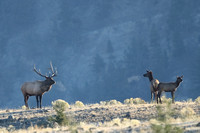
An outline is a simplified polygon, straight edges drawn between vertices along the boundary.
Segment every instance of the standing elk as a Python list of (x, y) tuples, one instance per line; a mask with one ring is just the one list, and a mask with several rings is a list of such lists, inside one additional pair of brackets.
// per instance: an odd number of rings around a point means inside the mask
[(47, 79), (43, 81), (27, 82), (26, 82), (22, 85), (21, 90), (23, 94), (24, 98), (25, 105), (28, 109), (28, 103), (27, 103), (30, 95), (31, 96), (36, 96), (37, 106), (38, 109), (39, 107), (39, 101), (40, 103), (40, 108), (42, 108), (42, 97), (44, 93), (49, 91), (51, 88), (54, 83), (55, 85), (55, 81), (53, 79), (57, 74), (57, 70), (54, 70), (54, 69), (51, 62), (50, 61), (50, 65), (52, 73), (51, 75), (47, 76), (41, 74), (40, 69), (38, 72), (36, 69), (34, 64), (34, 72), (35, 72), (39, 75)]
[(160, 99), (161, 94), (163, 91), (167, 92), (171, 92), (172, 99), (172, 103), (174, 103), (175, 96), (175, 92), (179, 86), (180, 84), (183, 80), (183, 78), (182, 80), (183, 76), (178, 77), (177, 75), (177, 80), (175, 82), (165, 83), (159, 83), (158, 87), (158, 91), (157, 104), (158, 102), (158, 97), (160, 102), (162, 105), (161, 97)]
[(158, 89), (157, 89), (159, 82), (158, 80), (153, 78), (153, 74), (152, 71), (147, 70), (147, 73), (142, 75), (145, 77), (148, 77), (150, 82), (150, 86), (151, 96), (151, 102), (153, 102), (153, 94), (154, 96), (155, 101), (157, 98)]

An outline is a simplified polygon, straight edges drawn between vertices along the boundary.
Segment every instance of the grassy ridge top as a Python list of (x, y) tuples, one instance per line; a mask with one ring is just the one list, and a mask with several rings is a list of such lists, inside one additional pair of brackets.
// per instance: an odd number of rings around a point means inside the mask
[[(161, 123), (157, 118), (163, 115), (162, 112), (164, 112), (164, 116), (172, 123), (181, 127), (186, 127), (185, 130), (194, 130), (195, 127), (200, 131), (196, 125), (200, 122), (199, 115), (200, 117), (200, 104), (196, 102), (189, 100), (186, 102), (176, 102), (175, 104), (171, 104), (169, 109), (168, 104), (164, 104), (160, 105), (147, 103), (133, 104), (127, 103), (128, 100), (123, 104), (115, 100), (110, 101), (103, 101), (98, 104), (94, 104), (84, 105), (80, 101), (68, 106), (68, 107), (64, 112), (68, 118), (72, 119), (77, 124), (75, 125), (61, 126), (54, 122), (49, 121), (49, 117), (56, 116), (56, 113), (53, 107), (46, 107), (43, 109), (31, 109), (27, 110), (21, 109), (14, 109), (0, 110), (0, 131), (9, 132), (13, 131), (17, 132), (28, 131), (33, 132), (37, 131), (41, 132), (64, 131), (77, 131), (81, 132), (92, 131), (106, 131), (110, 132), (117, 131), (127, 131), (129, 130), (138, 132), (139, 131), (147, 131), (151, 129), (151, 124), (156, 122)], [(161, 114), (159, 114), (158, 106), (159, 108), (160, 106)], [(170, 114), (170, 110), (175, 113), (172, 115)]]

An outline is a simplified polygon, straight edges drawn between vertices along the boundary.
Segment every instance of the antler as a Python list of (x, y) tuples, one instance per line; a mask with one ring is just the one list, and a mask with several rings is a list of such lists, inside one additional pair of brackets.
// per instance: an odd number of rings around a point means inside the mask
[(50, 62), (51, 72), (52, 70), (52, 75), (48, 77), (53, 77), (57, 76), (57, 69), (55, 67), (55, 72), (52, 64), (52, 62)]
[[(57, 76), (57, 71), (55, 67), (55, 71), (52, 64), (52, 62), (50, 62), (50, 67), (52, 68), (50, 68), (52, 72), (52, 75), (49, 74), (49, 77), (53, 77)], [(34, 66), (34, 71), (39, 75), (43, 77), (47, 78), (47, 76), (41, 74), (40, 69), (38, 70), (40, 71), (37, 71), (35, 65)]]
[(39, 68), (39, 72), (37, 71), (35, 65), (34, 66), (34, 71), (39, 75), (46, 78), (47, 76), (41, 74), (40, 70)]
[(146, 68), (146, 72), (153, 72), (151, 70), (147, 69)]

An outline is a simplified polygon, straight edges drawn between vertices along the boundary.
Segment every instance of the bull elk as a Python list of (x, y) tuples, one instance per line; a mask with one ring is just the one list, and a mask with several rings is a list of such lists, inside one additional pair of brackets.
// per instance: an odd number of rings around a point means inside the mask
[(144, 77), (148, 77), (150, 82), (150, 86), (151, 96), (151, 102), (153, 102), (153, 94), (154, 96), (155, 101), (157, 99), (157, 95), (158, 91), (157, 89), (159, 82), (158, 80), (153, 78), (153, 74), (152, 71), (147, 70), (146, 72), (148, 73), (143, 74)]
[(163, 91), (167, 92), (171, 92), (172, 99), (172, 103), (174, 103), (175, 96), (175, 92), (179, 86), (180, 84), (183, 80), (183, 78), (182, 80), (183, 76), (178, 77), (177, 75), (177, 78), (175, 82), (165, 83), (159, 83), (158, 87), (158, 91), (157, 104), (158, 102), (158, 97), (160, 102), (162, 105), (161, 97), (160, 99), (161, 94)]
[(26, 82), (22, 85), (21, 90), (23, 94), (24, 98), (25, 105), (28, 109), (28, 102), (29, 96), (36, 96), (37, 106), (38, 109), (39, 107), (39, 101), (40, 103), (40, 108), (42, 108), (42, 97), (44, 93), (49, 91), (51, 88), (54, 83), (55, 85), (55, 81), (53, 79), (57, 74), (57, 70), (53, 68), (51, 61), (50, 63), (50, 67), (52, 74), (49, 73), (49, 76), (42, 75), (40, 71), (41, 70), (37, 71), (34, 64), (34, 70), (33, 68), (34, 72), (35, 72), (42, 77), (46, 78), (47, 79), (43, 81), (27, 82)]

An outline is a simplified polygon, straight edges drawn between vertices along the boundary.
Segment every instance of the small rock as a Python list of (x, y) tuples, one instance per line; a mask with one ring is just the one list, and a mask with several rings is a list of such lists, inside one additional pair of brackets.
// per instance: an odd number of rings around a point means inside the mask
[(129, 131), (131, 133), (132, 131), (132, 127), (130, 126), (126, 129), (128, 133)]
[(20, 117), (20, 119), (19, 117), (17, 121), (19, 122), (23, 120), (24, 119)]
[(43, 113), (43, 110), (38, 110), (35, 112), (39, 113)]
[(41, 120), (37, 121), (37, 126), (40, 127), (45, 127), (45, 128), (49, 126), (47, 125), (51, 124), (46, 120), (42, 119), (44, 120)]
[(93, 114), (92, 115), (91, 117), (95, 117), (97, 115)]
[(96, 128), (93, 127), (88, 130), (91, 132), (93, 132)]
[(53, 123), (52, 127), (54, 128), (58, 128), (59, 126), (60, 125), (56, 122), (54, 123)]
[(131, 116), (130, 112), (127, 112), (125, 116), (126, 118), (130, 118)]
[(84, 128), (80, 127), (78, 127), (77, 130), (81, 132), (84, 131)]
[(13, 125), (9, 125), (7, 129), (9, 132), (14, 132), (15, 128)]
[(15, 118), (11, 115), (9, 115), (8, 118), (8, 120), (13, 120)]
[(200, 122), (195, 126), (200, 127)]
[(50, 111), (46, 109), (43, 109), (43, 113), (44, 111), (45, 113)]

